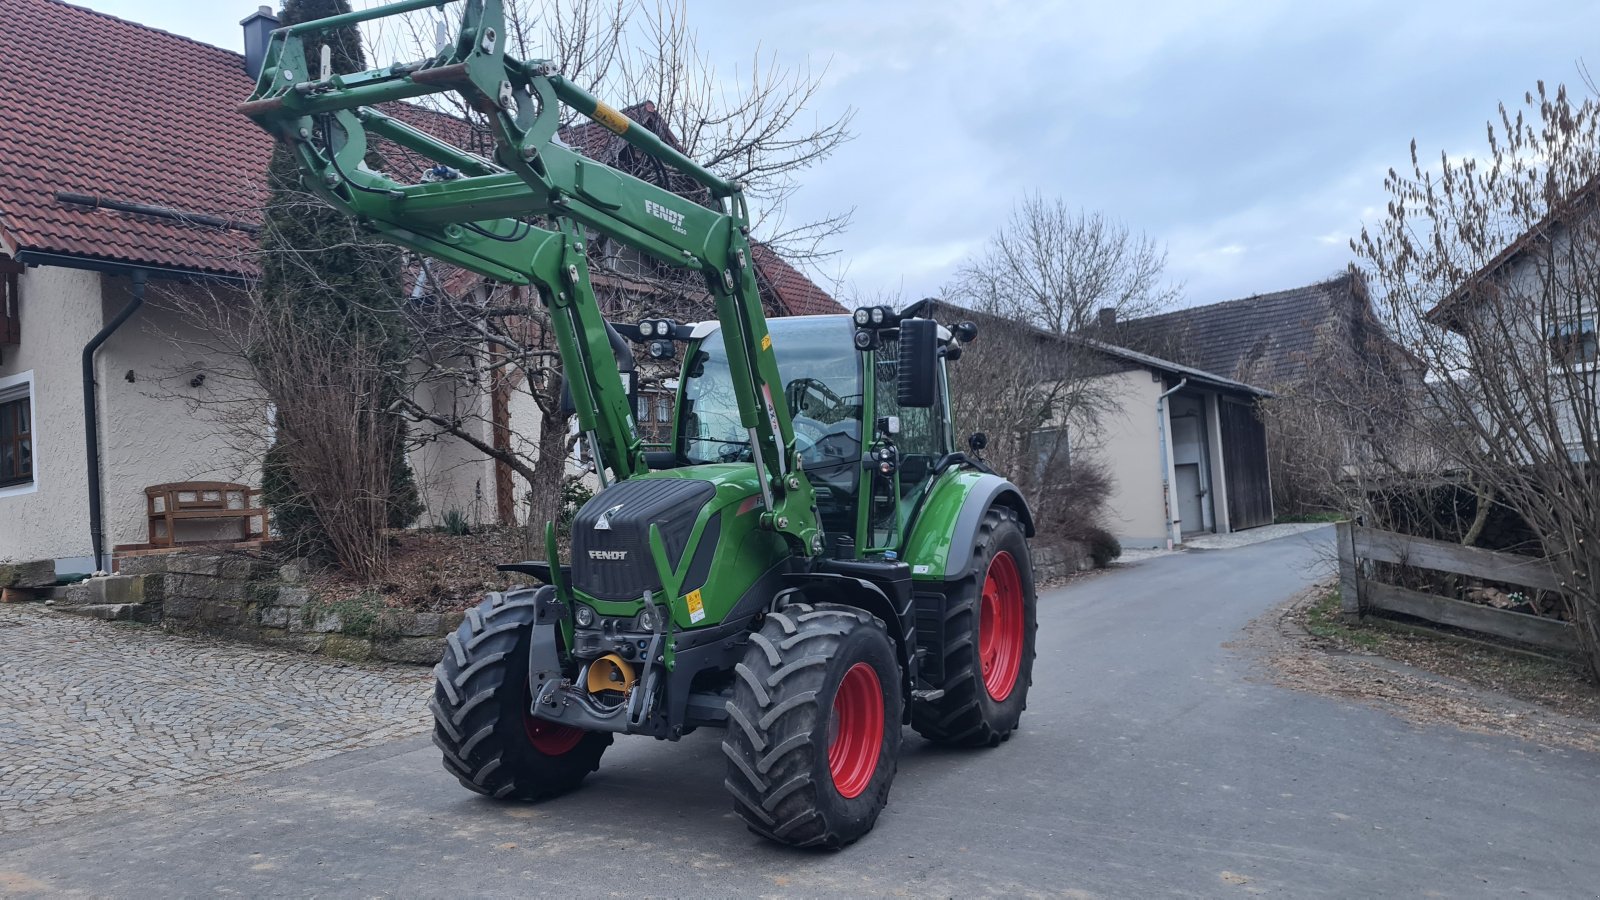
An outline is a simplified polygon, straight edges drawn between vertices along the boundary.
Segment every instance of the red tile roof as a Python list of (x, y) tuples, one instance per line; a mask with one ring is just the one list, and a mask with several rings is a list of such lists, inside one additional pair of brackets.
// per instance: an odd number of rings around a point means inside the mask
[(752, 242), (752, 254), (759, 277), (776, 296), (788, 315), (820, 315), (845, 313), (846, 309), (807, 277), (765, 244)]
[(252, 234), (64, 204), (54, 198), (58, 190), (229, 218), (253, 219), (265, 193), (261, 176), (271, 151), (271, 137), (232, 109), (253, 87), (240, 55), (159, 30), (53, 0), (0, 0), (0, 44), (6, 51), (0, 70), (0, 236), (13, 247), (230, 275), (251, 274), (256, 238)]
[[(273, 147), (270, 136), (234, 109), (255, 88), (238, 53), (56, 0), (0, 0), (0, 150), (0, 237), (9, 247), (236, 277), (254, 277), (257, 239), (249, 229), (225, 229), (60, 202), (57, 192), (97, 196), (112, 201), (150, 205), (247, 224), (257, 224), (266, 195), (263, 176)], [(791, 315), (843, 312), (825, 292), (769, 249), (758, 245), (754, 255), (760, 275)], [(384, 111), (469, 150), (473, 134), (462, 120), (412, 104), (385, 104)], [(595, 123), (583, 122), (562, 130), (561, 138), (580, 153), (616, 165), (627, 144)], [(625, 114), (679, 146), (653, 102), (626, 107)], [(420, 175), (421, 157), (389, 146), (384, 157), (399, 178)]]

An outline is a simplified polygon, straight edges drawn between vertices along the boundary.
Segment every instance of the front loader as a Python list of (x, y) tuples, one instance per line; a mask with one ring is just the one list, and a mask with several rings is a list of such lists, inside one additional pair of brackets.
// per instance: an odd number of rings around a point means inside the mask
[[(355, 73), (328, 72), (322, 44), (361, 22), (441, 5), (439, 0), (408, 1), (279, 29), (272, 37), (255, 93), (239, 108), (294, 151), (306, 186), (386, 240), (496, 280), (537, 290), (557, 342), (579, 429), (594, 452), (601, 487), (573, 521), (570, 561), (559, 560), (554, 525), (545, 524), (546, 560), (505, 565), (542, 585), (490, 596), (466, 615), (435, 671), (434, 730), (447, 769), (469, 789), (499, 799), (540, 800), (578, 787), (619, 733), (675, 740), (699, 727), (721, 727), (733, 807), (753, 831), (784, 844), (837, 848), (869, 831), (887, 800), (905, 723), (929, 740), (974, 747), (997, 746), (1016, 729), (1031, 681), (1036, 623), (1028, 506), (1015, 486), (954, 447), (945, 370), (977, 332), (878, 305), (843, 315), (766, 320), (760, 302), (743, 193), (558, 74), (553, 63), (508, 55), (500, 0), (465, 0), (457, 38), (428, 59)], [(598, 233), (664, 264), (700, 273), (715, 304), (716, 321), (607, 323), (590, 284), (585, 243)], [(640, 439), (615, 357), (624, 338), (644, 343), (656, 360), (681, 360), (671, 446), (651, 451)], [(704, 205), (581, 156), (556, 136), (563, 106), (575, 110), (706, 189)], [(406, 124), (399, 101), (451, 91), (490, 123), (496, 148), (488, 159)], [(407, 184), (367, 165), (375, 140), (399, 145), (435, 163), (424, 180)]]

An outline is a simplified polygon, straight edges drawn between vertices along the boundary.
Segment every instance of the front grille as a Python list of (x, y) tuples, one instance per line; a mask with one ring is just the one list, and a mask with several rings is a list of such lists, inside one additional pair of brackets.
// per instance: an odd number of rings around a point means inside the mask
[[(619, 482), (596, 494), (579, 512), (573, 523), (573, 587), (599, 600), (629, 600), (641, 597), (646, 590), (660, 591), (662, 587), (649, 552), (649, 528), (653, 523), (659, 528), (670, 561), (678, 563), (700, 512), (716, 492), (712, 482), (692, 479), (650, 479)], [(603, 515), (609, 523), (609, 529), (596, 529)]]

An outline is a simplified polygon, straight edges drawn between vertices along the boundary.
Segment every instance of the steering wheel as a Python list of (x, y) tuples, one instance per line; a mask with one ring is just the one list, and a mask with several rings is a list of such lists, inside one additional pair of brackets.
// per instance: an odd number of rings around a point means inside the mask
[(798, 451), (803, 455), (810, 450), (827, 435), (828, 429), (826, 425), (806, 416), (796, 414), (791, 418)]
[(843, 399), (820, 380), (810, 377), (801, 377), (792, 380), (788, 383), (785, 390), (791, 413), (798, 419), (805, 394), (809, 391), (814, 392), (837, 408), (845, 405)]

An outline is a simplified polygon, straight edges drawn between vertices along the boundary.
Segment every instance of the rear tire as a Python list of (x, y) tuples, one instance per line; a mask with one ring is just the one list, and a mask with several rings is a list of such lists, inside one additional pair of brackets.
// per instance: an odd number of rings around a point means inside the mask
[(448, 637), (444, 658), (435, 668), (435, 695), (430, 705), (435, 721), (433, 741), (442, 750), (444, 766), (468, 790), (498, 799), (542, 800), (571, 791), (598, 765), (600, 757), (613, 740), (612, 733), (584, 731), (530, 716), (531, 692), (528, 683), (529, 656), (535, 619), (534, 589), (506, 594), (494, 593), (468, 612), (459, 628)]
[(872, 829), (889, 796), (901, 743), (901, 675), (894, 645), (882, 621), (859, 609), (828, 604), (793, 604), (767, 617), (760, 631), (752, 635), (743, 661), (736, 666), (735, 693), (727, 705), (729, 721), (722, 748), (729, 761), (725, 785), (734, 798), (734, 808), (754, 833), (791, 846), (837, 849), (855, 841)]
[(913, 702), (912, 727), (926, 739), (959, 746), (994, 747), (1012, 735), (1026, 706), (1035, 653), (1036, 605), (1031, 559), (1022, 525), (1013, 509), (996, 505), (986, 513), (972, 551), (972, 562), (967, 574), (948, 595), (944, 621), (943, 696), (938, 700)]

